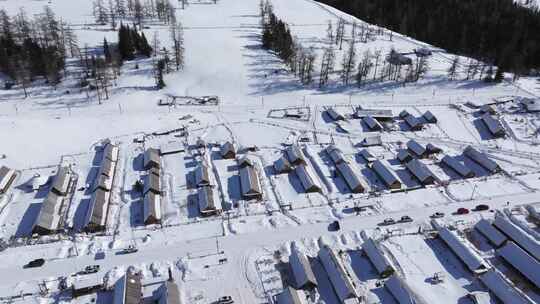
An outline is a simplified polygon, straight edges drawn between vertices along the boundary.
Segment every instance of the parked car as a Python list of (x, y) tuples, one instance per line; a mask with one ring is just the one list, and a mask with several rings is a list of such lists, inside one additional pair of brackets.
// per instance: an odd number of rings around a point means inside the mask
[(24, 268), (33, 268), (40, 267), (44, 265), (45, 261), (43, 258), (39, 258), (34, 260), (33, 260), (28, 263), (27, 264), (22, 267)]
[(235, 302), (233, 301), (231, 296), (223, 296), (218, 299), (217, 304), (232, 304)]
[(476, 206), (475, 209), (472, 210), (476, 211), (485, 211), (490, 209), (490, 207), (488, 205), (484, 204), (480, 204)]
[(399, 221), (399, 222), (404, 223), (411, 222), (414, 220), (409, 216), (405, 215), (403, 216), (402, 216), (400, 220)]
[(135, 246), (131, 245), (127, 246), (129, 247), (123, 249), (116, 254), (129, 254), (137, 252), (138, 250)]
[(86, 266), (84, 270), (83, 270), (78, 273), (82, 275), (96, 273), (99, 271), (100, 267), (99, 265), (89, 265), (91, 266)]
[(441, 218), (445, 216), (445, 214), (441, 212), (436, 212), (429, 217), (434, 218)]
[(381, 221), (380, 225), (384, 225), (384, 226), (388, 225), (392, 225), (397, 223), (396, 222), (393, 218), (389, 218), (385, 219), (382, 223)]
[(469, 212), (469, 209), (465, 208), (461, 207), (463, 208), (458, 208), (456, 213), (460, 215), (469, 214), (470, 210)]

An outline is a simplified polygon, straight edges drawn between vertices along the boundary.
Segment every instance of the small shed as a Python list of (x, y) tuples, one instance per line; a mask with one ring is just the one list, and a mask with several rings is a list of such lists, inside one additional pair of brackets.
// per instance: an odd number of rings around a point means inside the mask
[(408, 116), (411, 115), (407, 110), (402, 110), (399, 114), (398, 116), (402, 119), (403, 119)]
[(64, 196), (68, 193), (70, 184), (71, 184), (71, 173), (69, 168), (67, 167), (60, 167), (53, 181), (51, 191), (55, 192), (56, 194)]
[(319, 183), (318, 179), (315, 174), (311, 169), (311, 168), (305, 165), (300, 165), (295, 168), (295, 172), (299, 179), (306, 193), (313, 192), (321, 192), (322, 188)]
[(198, 189), (197, 196), (199, 211), (202, 216), (208, 216), (218, 214), (220, 213), (222, 209), (220, 205), (216, 203), (214, 196), (212, 187), (205, 186)]
[(436, 123), (438, 122), (437, 118), (432, 112), (428, 110), (422, 116), (426, 122), (431, 123)]
[(161, 223), (162, 216), (161, 207), (161, 196), (158, 194), (150, 191), (145, 194), (143, 201), (143, 214), (144, 224), (147, 225), (153, 224), (157, 224)]
[(15, 179), (16, 175), (16, 171), (5, 166), (1, 166), (3, 167), (0, 167), (0, 194), (7, 192), (7, 191)]
[(395, 173), (385, 161), (378, 160), (373, 162), (371, 167), (375, 172), (382, 180), (387, 187), (391, 189), (401, 189), (402, 185), (400, 180), (396, 173)]
[(426, 146), (427, 154), (430, 155), (442, 152), (442, 149), (439, 147), (431, 143), (428, 143)]
[(287, 159), (288, 158), (286, 158), (282, 156), (274, 163), (274, 168), (276, 172), (276, 173), (281, 174), (290, 172), (294, 169), (293, 168)]
[(365, 147), (375, 146), (379, 146), (382, 145), (382, 139), (380, 135), (376, 135), (378, 136), (372, 136), (366, 137), (360, 142), (360, 146)]
[(236, 156), (236, 148), (234, 144), (230, 142), (226, 142), (221, 146), (220, 151), (222, 158), (227, 159), (234, 159)]
[(160, 168), (160, 154), (158, 150), (153, 148), (148, 148), (144, 153), (143, 157), (144, 159), (144, 170), (148, 170), (153, 167), (156, 168)]
[(497, 173), (501, 169), (499, 165), (494, 161), (490, 159), (487, 155), (481, 152), (480, 152), (471, 146), (467, 146), (465, 150), (464, 151), (464, 155), (466, 156), (475, 162), (488, 171), (492, 173)]
[(390, 109), (364, 109), (360, 107), (359, 106), (356, 110), (355, 115), (356, 118), (363, 118), (369, 116), (370, 116), (379, 121), (393, 121), (394, 119), (393, 111)]
[(249, 199), (256, 198), (258, 199), (262, 197), (262, 191), (258, 175), (254, 167), (247, 166), (240, 169), (240, 175), (241, 189), (242, 197)]

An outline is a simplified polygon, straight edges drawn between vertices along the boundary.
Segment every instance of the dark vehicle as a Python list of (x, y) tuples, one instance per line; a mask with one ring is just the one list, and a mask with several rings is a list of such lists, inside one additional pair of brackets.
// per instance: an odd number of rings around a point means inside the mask
[(24, 268), (33, 268), (40, 267), (44, 265), (45, 261), (43, 258), (39, 258), (31, 261), (27, 264), (22, 267)]
[(117, 252), (117, 254), (121, 255), (125, 254), (129, 254), (137, 252), (138, 250), (135, 246), (131, 245), (128, 246), (128, 247), (121, 250), (122, 251)]
[(96, 273), (99, 271), (100, 267), (99, 265), (89, 265), (91, 266), (86, 266), (84, 270), (83, 270), (78, 273), (82, 275)]
[(437, 212), (433, 214), (429, 217), (434, 218), (441, 218), (445, 216), (445, 214), (441, 212)]
[(400, 222), (402, 223), (413, 222), (413, 219), (409, 216), (405, 215), (404, 217), (403, 215), (399, 221)]
[(336, 221), (332, 222), (329, 226), (329, 230), (332, 231), (339, 231), (341, 227), (340, 228), (340, 224), (339, 221)]
[(470, 210), (469, 212), (469, 209), (465, 208), (458, 208), (456, 214), (461, 215), (469, 214)]
[(488, 205), (484, 204), (480, 204), (476, 206), (474, 210), (475, 211), (485, 211), (490, 209), (490, 207)]
[(218, 299), (217, 304), (232, 304), (235, 302), (233, 301), (231, 296), (223, 296)]
[(100, 250), (101, 251), (98, 251), (95, 255), (94, 259), (97, 260), (101, 260), (105, 258), (105, 252)]
[(396, 221), (392, 218), (388, 218), (383, 221), (384, 222), (379, 223), (379, 225), (384, 226), (396, 224)]

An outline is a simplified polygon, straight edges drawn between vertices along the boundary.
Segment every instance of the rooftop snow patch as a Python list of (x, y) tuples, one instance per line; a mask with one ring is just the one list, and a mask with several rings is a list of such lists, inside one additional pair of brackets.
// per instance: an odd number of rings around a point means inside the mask
[(485, 169), (492, 173), (497, 173), (500, 169), (499, 165), (494, 161), (490, 159), (487, 155), (481, 152), (480, 152), (471, 146), (467, 146), (465, 150), (464, 151), (464, 155), (471, 159), (477, 163)]
[(484, 236), (494, 245), (498, 247), (502, 246), (507, 240), (507, 239), (504, 234), (503, 234), (498, 230), (492, 226), (492, 225), (489, 221), (485, 219), (480, 219), (482, 220), (478, 221), (474, 227), (477, 230)]
[(509, 242), (504, 246), (496, 251), (501, 256), (510, 264), (529, 280), (538, 288), (540, 288), (540, 262), (528, 254), (528, 253), (512, 242)]
[(342, 263), (341, 258), (337, 255), (335, 251), (327, 246), (323, 246), (320, 250), (318, 255), (321, 262), (331, 282), (335, 292), (338, 297), (342, 303), (349, 299), (353, 299), (358, 298), (358, 295), (354, 285), (350, 277)]
[(395, 271), (393, 267), (387, 259), (385, 255), (384, 255), (379, 247), (372, 238), (367, 238), (362, 245), (362, 248), (368, 257), (370, 261), (374, 266), (378, 273), (382, 277), (387, 277), (393, 274)]
[(538, 260), (540, 260), (540, 243), (520, 228), (514, 224), (503, 215), (499, 213), (495, 215), (495, 219), (493, 225), (501, 231), (518, 245)]

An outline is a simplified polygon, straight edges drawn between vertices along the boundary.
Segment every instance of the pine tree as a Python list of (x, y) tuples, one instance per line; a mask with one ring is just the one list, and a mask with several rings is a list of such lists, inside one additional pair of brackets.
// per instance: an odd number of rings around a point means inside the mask
[(496, 72), (493, 81), (496, 83), (501, 83), (504, 79), (504, 72), (503, 68), (499, 67)]
[(107, 63), (111, 63), (112, 61), (112, 55), (107, 41), (105, 37), (103, 43), (103, 48), (105, 59), (105, 60)]
[(452, 80), (456, 79), (457, 69), (459, 65), (459, 58), (458, 56), (454, 56), (454, 58), (453, 58), (450, 66), (447, 70), (447, 74), (449, 79)]
[(342, 64), (341, 79), (344, 85), (348, 85), (351, 77), (354, 73), (355, 68), (356, 64), (356, 52), (354, 39), (349, 42), (349, 46), (347, 51), (343, 57)]

